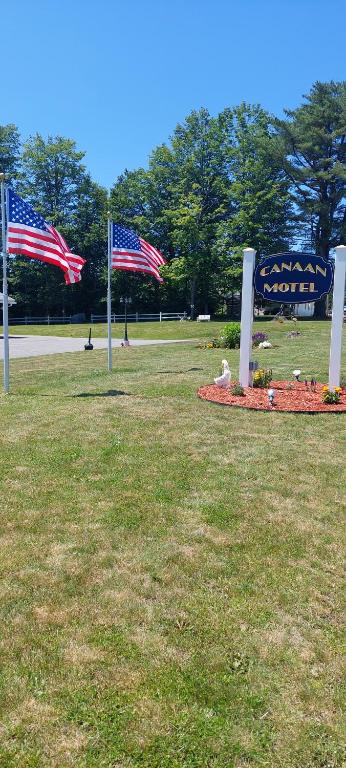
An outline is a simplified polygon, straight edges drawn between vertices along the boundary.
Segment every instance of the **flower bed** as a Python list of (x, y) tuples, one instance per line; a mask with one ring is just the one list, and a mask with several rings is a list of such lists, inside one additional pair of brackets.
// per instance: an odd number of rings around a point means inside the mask
[(230, 389), (225, 390), (213, 384), (200, 387), (197, 394), (202, 399), (224, 405), (258, 410), (312, 413), (322, 412), (327, 413), (346, 412), (346, 388), (340, 392), (340, 402), (336, 404), (327, 404), (322, 401), (322, 384), (317, 384), (314, 392), (305, 386), (304, 382), (272, 381), (270, 385), (275, 391), (274, 406), (269, 406), (267, 389), (244, 387), (244, 396), (231, 394), (231, 389), (235, 382), (231, 383)]

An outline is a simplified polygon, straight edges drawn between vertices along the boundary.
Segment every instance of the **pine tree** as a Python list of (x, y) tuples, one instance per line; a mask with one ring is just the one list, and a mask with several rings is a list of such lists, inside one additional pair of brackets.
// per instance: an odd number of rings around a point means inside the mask
[[(285, 110), (288, 120), (276, 120), (277, 130), (283, 142), (283, 165), (288, 178), (291, 183), (300, 220), (305, 228), (305, 240), (318, 254), (327, 259), (332, 248), (346, 240), (346, 165), (346, 82), (332, 82), (326, 83), (316, 82), (308, 95), (304, 96), (305, 102), (295, 110)], [(324, 316), (326, 301), (316, 302), (316, 316)]]

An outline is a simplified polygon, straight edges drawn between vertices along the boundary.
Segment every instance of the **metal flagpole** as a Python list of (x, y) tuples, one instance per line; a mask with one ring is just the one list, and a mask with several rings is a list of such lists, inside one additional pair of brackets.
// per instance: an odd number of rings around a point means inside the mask
[(3, 377), (5, 394), (9, 392), (9, 342), (8, 319), (8, 298), (7, 275), (6, 233), (6, 222), (5, 218), (6, 214), (5, 195), (5, 184), (4, 182), (5, 176), (2, 172), (0, 175), (1, 189), (1, 210), (2, 232), (2, 248), (3, 270), (3, 332), (4, 354), (4, 373)]
[(111, 258), (112, 236), (112, 222), (108, 213), (108, 274), (107, 297), (107, 314), (108, 336), (108, 370), (111, 371), (112, 369), (112, 339), (111, 316)]

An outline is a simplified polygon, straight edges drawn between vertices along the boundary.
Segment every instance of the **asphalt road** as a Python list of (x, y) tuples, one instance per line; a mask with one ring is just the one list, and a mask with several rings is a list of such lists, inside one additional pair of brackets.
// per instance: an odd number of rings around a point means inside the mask
[[(56, 354), (69, 352), (84, 351), (84, 346), (87, 342), (87, 338), (70, 338), (64, 337), (27, 335), (19, 336), (15, 336), (11, 335), (9, 340), (10, 358), (21, 358)], [(185, 342), (189, 340), (138, 340), (131, 340), (130, 345), (134, 347), (139, 346), (178, 343)], [(107, 339), (93, 339), (92, 342), (94, 349), (107, 349), (108, 346)], [(112, 347), (117, 348), (121, 346), (122, 339), (112, 339)], [(3, 337), (0, 337), (0, 359), (3, 360)]]

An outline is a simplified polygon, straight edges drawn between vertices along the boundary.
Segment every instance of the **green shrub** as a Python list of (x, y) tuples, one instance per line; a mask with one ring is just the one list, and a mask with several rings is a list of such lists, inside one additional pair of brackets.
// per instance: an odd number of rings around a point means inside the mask
[(232, 388), (231, 390), (231, 394), (235, 396), (244, 396), (244, 390), (241, 384), (240, 383), (236, 383)]
[(223, 346), (227, 348), (234, 349), (239, 348), (240, 344), (240, 323), (234, 322), (226, 325), (221, 333), (221, 338), (223, 342)]

